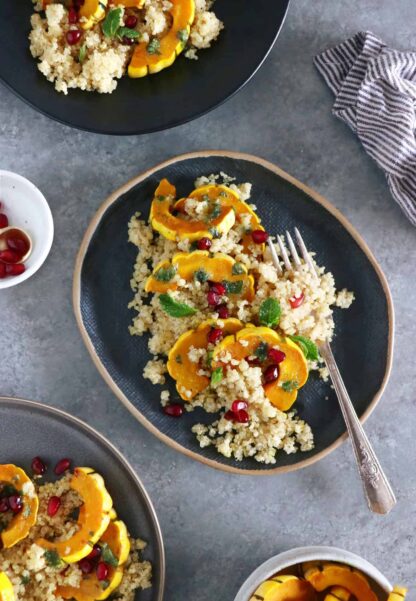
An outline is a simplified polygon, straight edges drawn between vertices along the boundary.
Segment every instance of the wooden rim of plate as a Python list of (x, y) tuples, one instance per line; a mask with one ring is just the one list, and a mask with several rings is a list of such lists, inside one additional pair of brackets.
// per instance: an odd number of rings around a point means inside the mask
[(301, 460), (296, 464), (265, 469), (244, 469), (224, 464), (218, 461), (204, 457), (176, 442), (153, 425), (133, 404), (116, 384), (99, 358), (85, 328), (82, 318), (80, 302), (81, 296), (81, 273), (84, 259), (91, 239), (100, 223), (102, 217), (109, 207), (132, 188), (156, 172), (164, 168), (190, 159), (212, 157), (223, 157), (255, 163), (273, 172), (307, 194), (314, 201), (322, 206), (337, 219), (348, 232), (368, 258), (380, 281), (386, 298), (388, 310), (388, 337), (386, 370), (380, 387), (360, 419), (363, 424), (374, 410), (384, 391), (392, 369), (394, 334), (394, 311), (392, 299), (387, 280), (380, 266), (365, 241), (343, 214), (321, 195), (267, 160), (249, 154), (230, 151), (207, 150), (188, 153), (173, 157), (147, 170), (129, 181), (114, 192), (105, 200), (93, 217), (82, 240), (76, 259), (73, 280), (73, 306), (76, 320), (83, 340), (99, 373), (117, 397), (140, 423), (159, 439), (174, 449), (205, 464), (225, 472), (247, 475), (270, 475), (291, 472), (312, 465), (328, 455), (345, 441), (348, 436), (347, 431), (325, 449), (311, 457)]
[(134, 481), (144, 500), (153, 522), (154, 530), (156, 534), (157, 547), (160, 557), (160, 564), (159, 568), (160, 576), (160, 589), (157, 601), (163, 601), (165, 583), (166, 565), (163, 539), (160, 525), (152, 502), (140, 478), (137, 474), (134, 469), (123, 455), (116, 447), (94, 428), (82, 420), (58, 408), (38, 402), (20, 398), (8, 397), (0, 396), (0, 406), (6, 403), (31, 409), (37, 409), (67, 421), (79, 430), (84, 431), (89, 435), (96, 439), (105, 447), (117, 458)]

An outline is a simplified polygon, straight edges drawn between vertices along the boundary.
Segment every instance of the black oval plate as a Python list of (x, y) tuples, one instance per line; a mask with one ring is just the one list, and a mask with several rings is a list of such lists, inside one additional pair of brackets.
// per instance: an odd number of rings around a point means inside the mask
[(147, 217), (154, 191), (160, 179), (166, 177), (177, 186), (179, 196), (192, 190), (195, 177), (222, 171), (237, 178), (238, 182), (251, 182), (254, 186), (252, 199), (265, 226), (272, 234), (299, 227), (309, 248), (317, 252), (317, 260), (334, 274), (338, 290), (346, 287), (355, 292), (356, 300), (348, 311), (335, 310), (336, 334), (333, 345), (335, 355), (358, 414), (363, 418), (369, 415), (384, 389), (391, 368), (393, 336), (393, 307), (387, 283), (376, 261), (360, 236), (337, 210), (320, 196), (270, 163), (252, 156), (220, 151), (183, 155), (156, 167), (128, 183), (109, 198), (100, 209), (89, 226), (78, 255), (74, 278), (74, 305), (77, 321), (88, 349), (100, 372), (116, 394), (146, 427), (170, 445), (212, 466), (233, 471), (260, 473), (291, 470), (314, 462), (340, 444), (345, 427), (333, 389), (313, 375), (300, 393), (296, 405), (298, 412), (314, 429), (316, 448), (311, 452), (288, 455), (280, 452), (275, 466), (264, 466), (250, 459), (239, 462), (227, 459), (209, 447), (201, 450), (191, 431), (191, 426), (199, 421), (212, 421), (213, 417), (198, 410), (176, 421), (162, 414), (159, 402), (161, 387), (155, 387), (141, 376), (143, 368), (149, 357), (146, 337), (131, 337), (127, 330), (134, 314), (126, 308), (133, 295), (129, 283), (136, 254), (136, 248), (127, 243), (127, 222), (137, 210)]
[[(151, 561), (153, 568), (152, 587), (136, 594), (135, 601), (162, 601), (165, 576), (165, 561), (162, 537), (158, 521), (152, 504), (141, 482), (131, 467), (118, 451), (96, 431), (80, 420), (60, 410), (34, 402), (0, 397), (0, 422), (1, 426), (0, 455), (2, 463), (14, 463), (31, 473), (30, 464), (33, 457), (39, 455), (52, 467), (61, 457), (71, 457), (75, 465), (93, 467), (104, 477), (107, 488), (112, 497), (119, 516), (127, 525), (132, 536), (143, 538), (148, 544), (143, 557)], [(44, 480), (55, 479), (50, 468)]]
[(226, 28), (212, 48), (201, 52), (198, 61), (190, 60), (180, 56), (172, 67), (152, 76), (136, 80), (123, 77), (115, 91), (110, 95), (71, 90), (67, 96), (57, 92), (38, 70), (29, 50), (30, 17), (33, 11), (31, 0), (0, 0), (0, 79), (20, 97), (42, 113), (70, 126), (98, 133), (119, 135), (140, 134), (166, 129), (191, 120), (209, 111), (230, 97), (242, 87), (258, 69), (271, 49), (283, 23), (290, 0), (254, 0), (217, 0), (215, 11), (225, 24)]

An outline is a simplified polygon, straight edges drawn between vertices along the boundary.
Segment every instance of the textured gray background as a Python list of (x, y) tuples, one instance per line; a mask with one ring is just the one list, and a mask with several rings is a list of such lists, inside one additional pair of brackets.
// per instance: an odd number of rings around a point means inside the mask
[[(414, 363), (416, 234), (391, 198), (383, 175), (363, 151), (350, 129), (330, 115), (332, 97), (312, 66), (312, 58), (318, 51), (361, 29), (371, 29), (395, 47), (416, 49), (416, 5), (414, 0), (353, 0), (349, 2), (293, 0), (284, 29), (268, 61), (250, 84), (233, 99), (204, 118), (167, 132), (142, 137), (112, 138), (74, 131), (40, 116), (5, 89), (0, 88), (0, 164), (33, 180), (48, 198), (55, 219), (56, 239), (49, 259), (40, 272), (28, 282), (0, 293), (1, 339), (1, 377), (0, 394), (25, 397), (61, 407), (90, 422), (117, 445), (138, 470), (152, 498), (162, 526), (167, 554), (167, 600), (231, 601), (243, 580), (258, 564), (277, 552), (299, 545), (334, 544), (359, 553), (377, 565), (391, 579), (415, 586), (416, 445), (413, 430), (415, 392)], [(395, 302), (397, 322), (395, 363), (392, 376), (382, 402), (368, 422), (367, 430), (399, 497), (399, 506), (386, 518), (369, 515), (364, 502), (348, 443), (315, 466), (291, 475), (263, 478), (234, 476), (214, 471), (172, 451), (145, 431), (117, 401), (95, 370), (77, 332), (71, 305), (71, 282), (74, 258), (85, 228), (99, 204), (111, 191), (144, 169), (175, 154), (204, 148), (229, 149), (250, 152), (271, 160), (330, 199), (362, 233), (387, 274)]]

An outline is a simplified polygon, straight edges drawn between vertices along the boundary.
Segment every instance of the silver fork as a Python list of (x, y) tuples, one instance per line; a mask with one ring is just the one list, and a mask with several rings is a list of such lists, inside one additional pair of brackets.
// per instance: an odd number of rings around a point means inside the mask
[[(381, 514), (387, 514), (396, 505), (396, 499), (393, 491), (381, 467), (356, 413), (341, 376), (330, 345), (328, 341), (323, 341), (318, 344), (319, 351), (326, 364), (339, 401), (340, 406), (347, 428), (353, 448), (358, 468), (368, 505), (371, 511)], [(281, 237), (277, 236), (277, 241), (283, 261), (285, 269), (292, 272), (302, 265), (296, 246), (290, 233), (286, 232), (287, 243), (290, 256)], [(295, 228), (295, 235), (301, 255), (314, 276), (319, 279), (315, 266), (307, 249), (299, 230)], [(283, 273), (274, 244), (269, 238), (268, 243), (272, 256), (274, 264), (279, 274)], [(291, 261), (290, 255), (293, 260), (294, 266)]]

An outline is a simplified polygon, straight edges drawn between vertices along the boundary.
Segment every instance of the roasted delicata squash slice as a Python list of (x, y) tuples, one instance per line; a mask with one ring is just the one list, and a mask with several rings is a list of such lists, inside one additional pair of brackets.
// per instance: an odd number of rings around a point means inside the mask
[(278, 575), (262, 583), (256, 590), (249, 601), (315, 601), (316, 595), (312, 586), (306, 581), (298, 578), (292, 575)]
[[(210, 184), (196, 189), (189, 195), (189, 198), (193, 198), (203, 202), (218, 203), (224, 207), (231, 207), (235, 213), (236, 222), (248, 224), (246, 233), (244, 235), (242, 241), (243, 246), (247, 250), (253, 242), (250, 231), (255, 230), (263, 229), (259, 218), (252, 208), (248, 204), (241, 200), (237, 192), (223, 185)], [(186, 199), (180, 199), (175, 203), (174, 208), (181, 212), (185, 212), (185, 207)]]
[(49, 541), (43, 538), (36, 540), (37, 544), (47, 550), (55, 551), (65, 563), (74, 563), (85, 557), (90, 553), (93, 546), (101, 537), (109, 525), (112, 506), (112, 500), (105, 486), (103, 478), (91, 468), (85, 467), (76, 467), (71, 480), (71, 488), (79, 494), (83, 502), (79, 512), (78, 521), (79, 530), (69, 539), (62, 541)]
[(108, 526), (98, 543), (102, 550), (102, 556), (103, 560), (107, 559), (106, 563), (109, 567), (109, 573), (103, 589), (103, 582), (98, 580), (95, 570), (89, 574), (84, 574), (79, 587), (65, 586), (61, 586), (56, 589), (56, 594), (66, 599), (74, 599), (77, 601), (84, 601), (93, 600), (100, 601), (108, 598), (113, 591), (119, 586), (122, 580), (124, 570), (123, 565), (128, 558), (130, 551), (130, 543), (126, 526), (114, 513)]
[(172, 7), (169, 12), (171, 20), (171, 27), (160, 39), (156, 38), (151, 39), (150, 42), (142, 42), (136, 45), (133, 55), (128, 68), (128, 75), (132, 78), (139, 78), (151, 74), (156, 73), (172, 65), (176, 58), (183, 50), (189, 37), (190, 29), (195, 17), (195, 0), (171, 0)]
[(205, 237), (212, 239), (215, 235), (220, 235), (229, 231), (235, 223), (235, 214), (231, 207), (222, 207), (218, 215), (207, 221), (198, 220), (192, 221), (180, 217), (173, 214), (174, 202), (176, 195), (176, 189), (164, 178), (160, 183), (155, 193), (150, 212), (150, 222), (153, 228), (166, 238), (172, 240), (188, 239), (192, 241)]
[(229, 353), (233, 359), (241, 360), (251, 356), (255, 357), (263, 354), (266, 362), (267, 349), (272, 348), (277, 348), (285, 353), (285, 358), (279, 365), (279, 378), (273, 382), (265, 384), (264, 389), (266, 395), (272, 404), (282, 411), (287, 411), (296, 400), (298, 391), (306, 382), (308, 378), (308, 368), (306, 360), (300, 348), (288, 338), (282, 336), (272, 329), (265, 327), (246, 327), (234, 335), (226, 337), (215, 347), (212, 365), (213, 369), (223, 365), (223, 357)]
[(0, 491), (3, 487), (7, 487), (11, 490), (10, 495), (17, 494), (22, 498), (23, 506), (20, 512), (15, 514), (5, 529), (0, 532), (0, 547), (9, 548), (13, 546), (23, 539), (28, 535), (31, 528), (35, 523), (37, 516), (39, 503), (33, 482), (21, 468), (12, 464), (4, 464), (0, 466)]
[(403, 601), (406, 597), (408, 589), (403, 587), (397, 586), (393, 587), (393, 591), (389, 594), (388, 601)]
[(358, 601), (377, 601), (377, 596), (372, 590), (366, 577), (359, 571), (351, 567), (330, 562), (309, 562), (303, 566), (304, 578), (309, 581), (316, 591), (321, 592), (329, 588), (336, 586), (344, 588)]
[(324, 601), (350, 601), (350, 600), (352, 596), (350, 592), (346, 589), (342, 587), (337, 586), (332, 588), (331, 589), (327, 595), (325, 596)]
[(175, 279), (176, 274), (186, 281), (196, 280), (202, 283), (208, 281), (225, 283), (227, 297), (237, 295), (244, 299), (252, 300), (255, 296), (253, 276), (249, 275), (246, 267), (229, 256), (221, 253), (211, 254), (207, 251), (195, 251), (191, 253), (178, 253), (173, 256), (172, 261), (165, 261), (158, 264), (147, 281), (145, 288), (146, 292), (162, 293), (177, 289), (178, 285)]
[[(182, 399), (189, 401), (202, 391), (208, 387), (210, 380), (209, 376), (199, 374), (200, 370), (204, 368), (210, 372), (210, 365), (203, 366), (190, 360), (188, 355), (191, 348), (200, 349), (206, 349), (209, 343), (208, 336), (212, 328), (218, 328), (218, 323), (212, 320), (203, 321), (195, 330), (190, 330), (184, 333), (177, 341), (169, 353), (167, 365), (168, 372), (173, 379), (176, 380), (176, 387), (178, 392)], [(223, 325), (222, 329), (225, 336), (236, 333), (243, 328), (243, 324), (238, 319), (230, 318), (222, 320)]]
[(0, 572), (0, 601), (15, 601), (15, 598), (13, 586), (9, 578), (4, 572)]
[(108, 0), (85, 0), (79, 10), (80, 24), (83, 29), (86, 30), (90, 29), (105, 17)]

